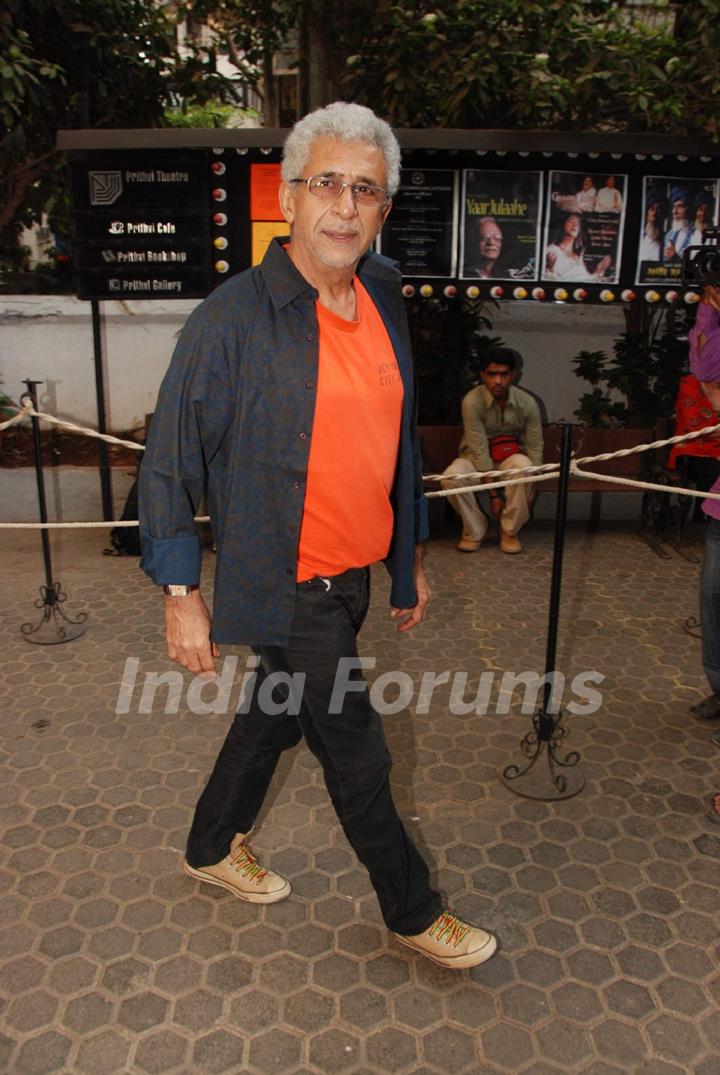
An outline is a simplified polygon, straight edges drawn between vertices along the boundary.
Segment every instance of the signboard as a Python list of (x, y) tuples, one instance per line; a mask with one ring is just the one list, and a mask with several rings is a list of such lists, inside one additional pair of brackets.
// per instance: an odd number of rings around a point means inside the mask
[[(212, 289), (214, 261), (223, 242), (213, 225), (213, 181), (221, 184), (225, 166), (209, 160), (207, 152), (110, 152), (72, 161), (71, 170), (76, 235), (75, 256), (82, 298), (153, 297), (203, 297)], [(214, 187), (216, 196), (221, 189), (224, 201), (225, 189)]]
[(383, 254), (397, 261), (403, 274), (433, 278), (456, 276), (457, 220), (457, 172), (450, 169), (402, 169), (400, 186), (393, 200), (393, 205), (380, 237), (379, 248)]
[(542, 193), (542, 174), (537, 171), (506, 171), (471, 169), (463, 173), (463, 217), (461, 263), (461, 277), (467, 279), (508, 280), (537, 280), (539, 275), (540, 216)]
[(627, 202), (627, 175), (561, 171), (552, 171), (549, 178), (548, 201), (543, 259), (543, 279), (568, 282), (602, 284), (617, 283), (620, 278), (623, 234)]
[(250, 165), (250, 216), (252, 221), (278, 221), (283, 219), (279, 203), (279, 188), (281, 180), (281, 168), (279, 163), (258, 164), (254, 163)]
[(642, 216), (637, 259), (636, 284), (659, 284), (676, 283), (680, 280), (683, 254), (686, 247), (703, 244), (703, 229), (717, 222), (718, 204), (718, 180), (645, 176), (643, 182)]
[[(419, 287), (423, 298), (443, 293), (449, 297), (523, 299), (580, 302), (644, 301), (693, 302), (692, 288), (678, 289), (684, 247), (701, 243), (702, 227), (719, 221), (720, 186), (717, 147), (695, 148), (647, 149), (655, 143), (640, 136), (588, 135), (445, 131), (400, 132), (405, 139), (400, 187), (378, 242), (380, 251), (398, 261), (410, 294)], [(265, 130), (178, 132), (174, 131), (62, 132), (62, 148), (70, 153), (74, 208), (75, 259), (83, 298), (128, 296), (202, 298), (231, 275), (260, 262), (272, 237), (289, 234), (278, 204), (282, 135)], [(656, 175), (663, 157), (672, 175)], [(658, 289), (658, 296), (642, 294), (648, 288)]]

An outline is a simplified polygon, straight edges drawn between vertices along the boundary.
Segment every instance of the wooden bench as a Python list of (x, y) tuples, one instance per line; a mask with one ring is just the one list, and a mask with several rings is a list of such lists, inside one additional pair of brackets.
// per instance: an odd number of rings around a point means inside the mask
[[(594, 456), (646, 443), (655, 439), (654, 432), (648, 429), (598, 429), (587, 427), (574, 427), (573, 432), (574, 455), (578, 457)], [(461, 426), (419, 426), (424, 473), (442, 473), (457, 455), (463, 431)], [(654, 453), (647, 451), (596, 464), (586, 464), (583, 469), (611, 476), (639, 480), (646, 477), (654, 460)], [(628, 492), (630, 487), (583, 478), (571, 478), (569, 492), (591, 492), (589, 527), (596, 527), (600, 518), (603, 493)], [(544, 463), (559, 462), (562, 431), (560, 425), (543, 426)], [(557, 479), (540, 483), (540, 490), (552, 492), (557, 491)], [(440, 488), (439, 482), (424, 483), (427, 490)]]

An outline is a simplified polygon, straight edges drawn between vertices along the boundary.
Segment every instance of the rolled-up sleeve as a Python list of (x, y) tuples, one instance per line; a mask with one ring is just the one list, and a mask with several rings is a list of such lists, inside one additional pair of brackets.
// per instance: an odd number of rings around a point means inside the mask
[(720, 314), (707, 303), (701, 302), (698, 306), (696, 321), (689, 335), (691, 373), (701, 382), (720, 382)]
[(201, 567), (201, 545), (194, 518), (201, 504), (208, 464), (216, 453), (229, 423), (230, 404), (225, 345), (218, 311), (200, 308), (191, 315), (182, 333), (161, 387), (139, 476), (139, 515), (142, 552), (140, 567), (157, 584), (193, 584), (199, 582)]

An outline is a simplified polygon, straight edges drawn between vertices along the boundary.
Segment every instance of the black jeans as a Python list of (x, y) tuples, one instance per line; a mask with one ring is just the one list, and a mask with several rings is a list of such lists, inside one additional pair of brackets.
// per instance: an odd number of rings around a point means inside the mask
[[(255, 648), (261, 662), (249, 712), (238, 711), (197, 806), (187, 846), (188, 863), (195, 867), (216, 863), (227, 854), (235, 832), (247, 833), (253, 827), (282, 751), (295, 745), (303, 735), (309, 748), (322, 765), (326, 786), (347, 839), (368, 871), (388, 928), (407, 935), (423, 932), (442, 910), (440, 895), (430, 887), (427, 865), (407, 835), (394, 804), (389, 783), (391, 764), (380, 719), (370, 703), (367, 687), (359, 669), (349, 672), (347, 679), (361, 689), (346, 691), (339, 706), (330, 704), (341, 658), (357, 659), (356, 639), (369, 605), (369, 572), (365, 569), (352, 569), (330, 579), (315, 578), (298, 586), (289, 646)], [(301, 700), (288, 712), (272, 715), (264, 711), (262, 685), (268, 676), (305, 674)], [(289, 698), (288, 687), (274, 686), (273, 699)]]

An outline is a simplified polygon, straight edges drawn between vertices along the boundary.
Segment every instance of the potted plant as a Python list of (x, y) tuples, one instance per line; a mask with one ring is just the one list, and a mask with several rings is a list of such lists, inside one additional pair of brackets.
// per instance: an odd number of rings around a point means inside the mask
[(654, 431), (658, 425), (666, 428), (673, 414), (679, 380), (687, 370), (687, 336), (695, 312), (667, 308), (639, 310), (640, 316), (628, 317), (627, 330), (614, 342), (612, 358), (602, 351), (582, 351), (573, 359), (574, 373), (592, 386), (592, 390), (583, 394), (574, 413), (584, 425), (601, 429), (633, 428)]

